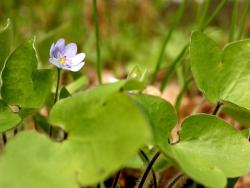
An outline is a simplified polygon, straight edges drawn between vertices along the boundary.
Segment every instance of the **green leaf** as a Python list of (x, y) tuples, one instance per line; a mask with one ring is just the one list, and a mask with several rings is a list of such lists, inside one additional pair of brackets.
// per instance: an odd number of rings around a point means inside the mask
[(150, 95), (139, 94), (137, 95), (133, 95), (132, 97), (141, 108), (145, 114), (149, 119), (152, 129), (154, 137), (154, 141), (156, 144), (161, 143), (167, 143), (170, 135), (170, 131), (173, 129), (177, 122), (177, 116), (175, 111), (172, 105), (163, 99), (162, 98)]
[(53, 81), (53, 75), (54, 71), (50, 70), (37, 70), (37, 64), (36, 53), (34, 48), (34, 44), (32, 40), (29, 40), (19, 46), (10, 56), (7, 60), (5, 67), (3, 71), (2, 76), (3, 83), (1, 93), (5, 101), (10, 104), (28, 108), (35, 108), (40, 107), (44, 103), (45, 99), (50, 91)]
[(11, 29), (10, 24), (11, 24), (9, 19), (8, 18), (6, 25), (2, 28), (0, 28), (0, 47), (1, 45), (0, 52), (0, 74), (1, 72), (3, 67), (6, 59), (10, 52), (11, 44)]
[(72, 173), (72, 168), (77, 164), (77, 160), (74, 165), (74, 161), (69, 162), (67, 156), (62, 153), (62, 151), (67, 143), (63, 144), (55, 143), (45, 136), (38, 133), (34, 131), (25, 131), (20, 133), (14, 138), (9, 141), (0, 157), (0, 176), (5, 178), (0, 178), (0, 187), (11, 188), (25, 188), (30, 187), (43, 188), (47, 187), (54, 188), (79, 188), (79, 185), (77, 181), (77, 173), (79, 172)]
[(223, 112), (227, 114), (244, 125), (246, 127), (250, 127), (250, 110), (245, 109), (237, 106), (230, 103), (225, 103), (223, 106)]
[(81, 76), (81, 77), (74, 81), (68, 85), (67, 84), (66, 88), (70, 94), (72, 94), (76, 92), (81, 90), (82, 88), (86, 87), (86, 86), (89, 82), (88, 78), (85, 76)]
[(21, 118), (16, 114), (11, 111), (7, 105), (3, 100), (0, 100), (0, 132), (4, 132), (10, 129), (15, 127), (21, 122)]
[(221, 50), (215, 42), (204, 34), (198, 31), (196, 31), (192, 34), (190, 50), (191, 56), (191, 64), (192, 72), (198, 87), (211, 102), (215, 103), (220, 100), (230, 102), (246, 109), (250, 110), (250, 94), (249, 90), (250, 76), (250, 41), (249, 39), (231, 43)]
[[(126, 82), (122, 81), (114, 84), (104, 85), (95, 88), (58, 101), (51, 111), (50, 118), (50, 123), (64, 129), (68, 135), (66, 140), (61, 143), (54, 143), (47, 138), (35, 132), (21, 133), (6, 148), (0, 161), (0, 176), (5, 178), (0, 178), (0, 187), (16, 187), (21, 188), (32, 187), (41, 188), (48, 187), (52, 188), (63, 187), (76, 187), (80, 185), (90, 185), (95, 184), (105, 179), (120, 168), (126, 165), (128, 160), (137, 154), (138, 150), (148, 142), (150, 138), (150, 130), (148, 124), (143, 115), (131, 99), (125, 94), (120, 91), (123, 86)], [(12, 180), (13, 177), (20, 177), (17, 182)], [(67, 184), (63, 186), (63, 182)], [(12, 154), (15, 150), (15, 155)], [(43, 180), (41, 184), (41, 177)]]
[(62, 87), (60, 91), (60, 95), (59, 98), (61, 99), (66, 98), (71, 96), (70, 92), (65, 88), (67, 87)]
[(250, 163), (248, 162), (250, 153), (250, 144), (243, 134), (224, 121), (214, 116), (202, 114), (200, 115), (191, 116), (184, 121), (180, 132), (179, 133), (180, 139), (178, 143), (173, 145), (161, 143), (160, 147), (165, 155), (173, 160), (178, 167), (190, 177), (206, 186), (219, 188), (220, 187), (225, 187), (227, 177), (238, 177), (250, 171)]

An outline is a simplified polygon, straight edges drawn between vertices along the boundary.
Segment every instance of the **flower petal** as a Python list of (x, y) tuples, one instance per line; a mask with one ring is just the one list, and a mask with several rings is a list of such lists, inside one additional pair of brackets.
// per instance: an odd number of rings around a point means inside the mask
[(50, 56), (51, 58), (55, 56), (54, 55), (53, 56), (55, 48), (53, 47), (55, 46), (54, 43), (51, 45), (50, 52)]
[(69, 70), (75, 72), (79, 71), (83, 66), (84, 66), (85, 62), (81, 62), (77, 65), (74, 65), (70, 67), (63, 67), (63, 69)]
[(62, 68), (60, 63), (59, 63), (58, 59), (51, 57), (53, 58), (49, 58), (49, 61), (54, 65), (59, 68)]
[(72, 57), (76, 55), (77, 51), (77, 45), (74, 43), (69, 43), (69, 44), (65, 46), (63, 53), (63, 56), (70, 57)]
[(65, 44), (65, 40), (63, 39), (59, 39), (56, 43), (54, 47), (60, 49), (58, 50), (63, 51)]
[(71, 59), (71, 64), (73, 65), (77, 65), (83, 61), (85, 57), (85, 53), (80, 53), (76, 55)]

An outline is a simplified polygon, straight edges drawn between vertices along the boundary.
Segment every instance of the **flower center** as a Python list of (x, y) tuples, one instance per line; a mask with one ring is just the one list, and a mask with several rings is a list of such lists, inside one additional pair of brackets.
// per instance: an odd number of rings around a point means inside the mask
[(66, 57), (60, 57), (59, 59), (59, 63), (63, 65), (67, 63)]

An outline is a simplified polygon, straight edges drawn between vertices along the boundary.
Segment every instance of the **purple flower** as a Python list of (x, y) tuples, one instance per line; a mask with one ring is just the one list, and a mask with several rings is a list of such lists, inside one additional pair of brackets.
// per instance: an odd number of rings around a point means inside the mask
[(76, 54), (77, 52), (77, 45), (74, 43), (70, 43), (65, 46), (65, 40), (63, 39), (59, 39), (55, 44), (53, 43), (50, 49), (50, 56), (49, 61), (56, 66), (61, 69), (64, 69), (69, 70), (74, 72), (78, 71), (83, 67), (84, 63), (83, 61), (85, 57), (85, 53), (82, 53)]

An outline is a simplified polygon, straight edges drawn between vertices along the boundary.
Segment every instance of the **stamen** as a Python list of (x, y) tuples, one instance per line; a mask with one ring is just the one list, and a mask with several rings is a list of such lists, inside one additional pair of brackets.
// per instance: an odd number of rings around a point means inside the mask
[(63, 65), (67, 63), (66, 57), (60, 57), (59, 59), (59, 63)]

